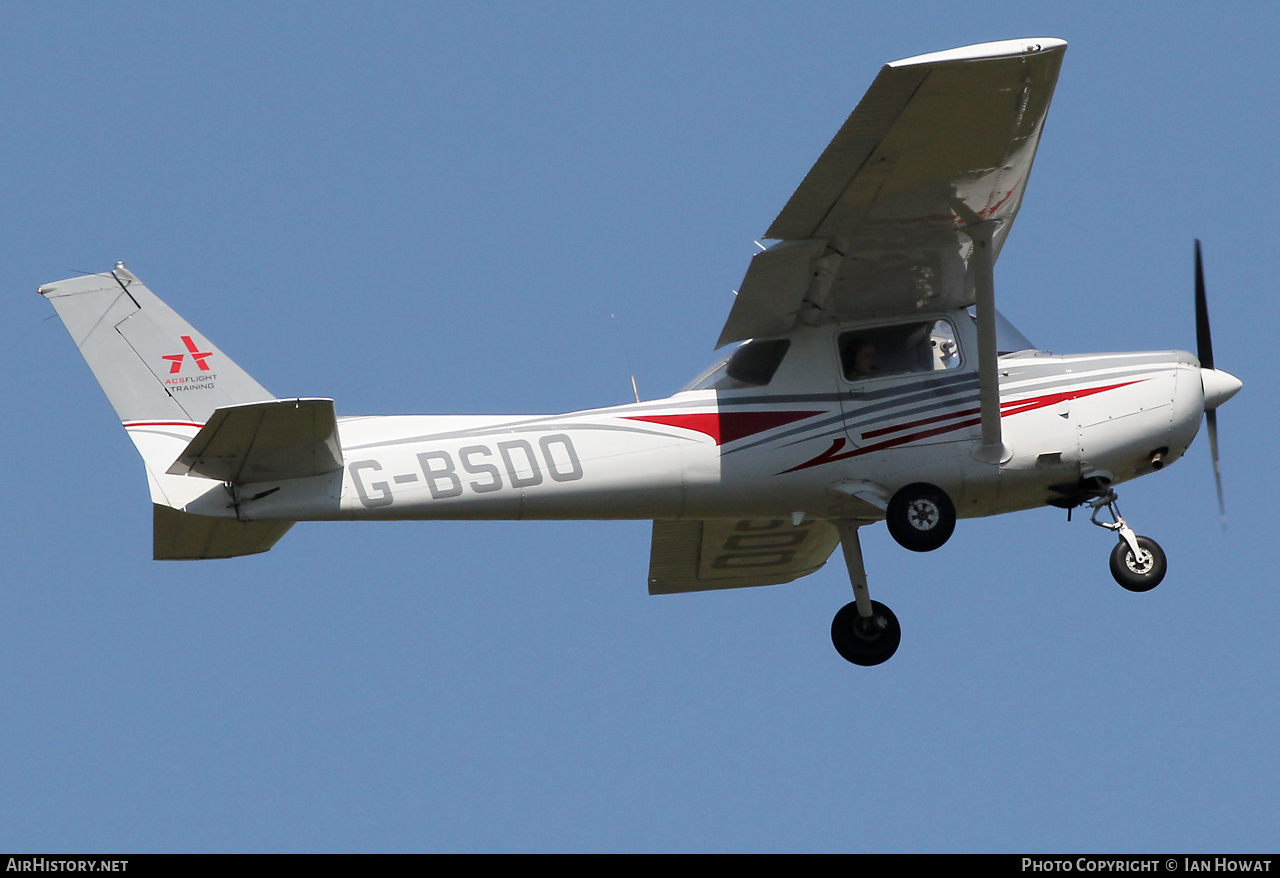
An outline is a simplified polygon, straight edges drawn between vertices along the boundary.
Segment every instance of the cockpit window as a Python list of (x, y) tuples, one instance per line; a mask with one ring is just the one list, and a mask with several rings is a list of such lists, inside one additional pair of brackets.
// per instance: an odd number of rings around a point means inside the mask
[(746, 387), (764, 386), (769, 384), (784, 358), (791, 344), (787, 339), (753, 340), (740, 345), (731, 355), (715, 364), (687, 386), (683, 390), (706, 390), (710, 389), (725, 390)]
[(841, 334), (838, 341), (842, 370), (846, 380), (857, 381), (896, 374), (954, 369), (959, 367), (961, 358), (953, 326), (946, 319), (919, 323), (902, 324), (849, 331)]

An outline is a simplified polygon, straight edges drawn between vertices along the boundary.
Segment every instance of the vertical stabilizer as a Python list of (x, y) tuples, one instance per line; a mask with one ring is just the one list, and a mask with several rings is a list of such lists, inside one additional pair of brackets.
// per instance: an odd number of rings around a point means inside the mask
[(112, 272), (79, 277), (46, 285), (38, 291), (52, 303), (122, 422), (179, 420), (203, 424), (217, 407), (268, 400), (274, 397), (118, 263)]

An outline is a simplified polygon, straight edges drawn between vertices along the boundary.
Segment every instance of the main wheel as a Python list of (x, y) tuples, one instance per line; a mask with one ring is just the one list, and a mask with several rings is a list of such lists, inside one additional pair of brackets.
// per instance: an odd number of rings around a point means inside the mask
[(956, 520), (955, 508), (947, 494), (942, 489), (927, 483), (912, 483), (898, 490), (891, 499), (887, 509), (887, 524), (892, 537), (903, 547), (913, 551), (926, 552), (939, 548), (947, 541), (954, 531)]
[(900, 643), (901, 633), (899, 622), (889, 608), (878, 602), (872, 601), (873, 614), (868, 620), (858, 615), (856, 602), (847, 603), (835, 616), (832, 625), (832, 640), (836, 650), (846, 661), (863, 666), (873, 666), (887, 661), (896, 651)]
[(1165, 553), (1155, 541), (1145, 536), (1137, 536), (1136, 540), (1140, 551), (1140, 556), (1136, 557), (1126, 541), (1120, 540), (1112, 552), (1110, 558), (1110, 568), (1113, 576), (1120, 585), (1129, 591), (1138, 592), (1148, 591), (1158, 586), (1166, 574), (1167, 566)]

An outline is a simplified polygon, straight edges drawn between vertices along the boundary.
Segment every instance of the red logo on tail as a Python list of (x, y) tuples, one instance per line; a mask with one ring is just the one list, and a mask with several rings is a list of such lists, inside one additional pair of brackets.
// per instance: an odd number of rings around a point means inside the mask
[[(207, 358), (211, 356), (213, 352), (199, 352), (196, 345), (190, 336), (180, 336), (182, 340), (201, 371), (210, 371), (210, 367), (207, 362)], [(163, 355), (163, 359), (171, 361), (170, 374), (175, 374), (179, 372), (185, 354), (177, 354), (173, 355)]]

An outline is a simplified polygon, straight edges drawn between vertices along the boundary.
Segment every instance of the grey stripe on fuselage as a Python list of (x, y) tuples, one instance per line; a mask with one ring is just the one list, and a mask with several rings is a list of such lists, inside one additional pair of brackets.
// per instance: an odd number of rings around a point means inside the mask
[[(863, 406), (854, 411), (801, 426), (738, 446), (723, 453), (728, 454), (799, 436), (793, 441), (786, 443), (785, 448), (816, 439), (827, 438), (856, 430), (877, 429), (892, 421), (917, 415), (936, 414), (935, 421), (942, 422), (951, 417), (958, 418), (976, 410), (980, 399), (970, 386), (977, 383), (976, 376), (955, 376), (969, 380), (956, 380), (954, 388), (946, 388), (942, 381), (923, 389), (913, 388), (912, 392), (904, 394), (901, 388), (888, 388), (870, 393), (856, 394), (856, 398), (870, 398), (890, 396), (896, 393), (898, 397)], [(1004, 393), (1036, 395), (1056, 388), (1126, 378), (1140, 378), (1151, 374), (1150, 365), (1113, 365), (1078, 373), (1063, 374), (1061, 364), (1041, 367), (1052, 372), (1047, 379), (1034, 376), (1009, 374), (1002, 384)], [(901, 409), (922, 396), (928, 397), (927, 402)], [(963, 393), (967, 395), (946, 399), (956, 393)], [(838, 429), (827, 429), (837, 423), (842, 424)], [(1039, 371), (1018, 368), (1017, 372)], [(939, 405), (939, 397), (946, 401)], [(953, 408), (949, 415), (945, 409)]]
[(568, 422), (547, 422), (543, 421), (536, 424), (528, 421), (529, 426), (511, 427), (500, 425), (491, 427), (391, 439), (346, 447), (346, 451), (352, 451), (449, 439), (470, 438), (550, 432), (566, 429), (589, 431), (608, 431), (625, 432), (674, 438), (690, 441), (697, 441), (694, 437), (678, 436), (659, 430), (619, 425), (587, 424)]
[(191, 442), (191, 436), (174, 432), (159, 429), (149, 426), (133, 426), (125, 425), (127, 432), (138, 431), (172, 438), (187, 442)]
[[(963, 406), (977, 406), (979, 396), (967, 387), (961, 387), (941, 393), (936, 390), (926, 394), (916, 393), (862, 407), (855, 412), (840, 414), (814, 422), (741, 445), (723, 453), (727, 454), (749, 449), (764, 444), (779, 442), (794, 437), (800, 437), (782, 445), (788, 447), (808, 441), (833, 436), (842, 436), (853, 429), (882, 424), (908, 416), (935, 412), (954, 407), (956, 416), (960, 416)], [(903, 409), (901, 405), (917, 400), (923, 396), (929, 397), (918, 405)], [(947, 399), (953, 392), (967, 394), (957, 398)], [(947, 417), (944, 412), (939, 418)]]

